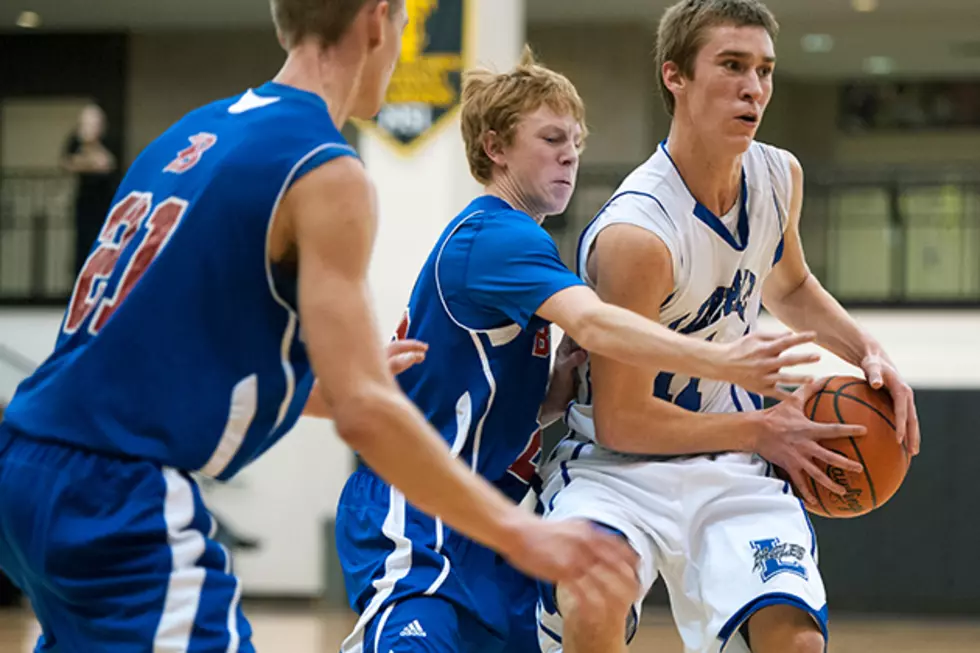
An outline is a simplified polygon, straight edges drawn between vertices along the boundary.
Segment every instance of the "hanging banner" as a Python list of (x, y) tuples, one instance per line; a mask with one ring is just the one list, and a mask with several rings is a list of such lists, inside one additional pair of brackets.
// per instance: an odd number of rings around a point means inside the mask
[(385, 103), (373, 121), (357, 124), (379, 133), (397, 148), (410, 154), (443, 124), (448, 122), (460, 102), (462, 73), (468, 60), (469, 44), (466, 22), (469, 18), (470, 0), (405, 0), (409, 19), (403, 38), (402, 50), (385, 99)]

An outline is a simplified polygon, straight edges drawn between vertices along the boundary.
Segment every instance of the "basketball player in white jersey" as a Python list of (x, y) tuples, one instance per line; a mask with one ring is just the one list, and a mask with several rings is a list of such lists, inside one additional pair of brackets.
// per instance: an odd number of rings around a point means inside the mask
[[(591, 354), (578, 403), (568, 411), (569, 437), (559, 445), (546, 467), (541, 502), (550, 519), (587, 518), (625, 537), (641, 558), (638, 582), (616, 602), (590, 604), (578, 581), (541, 592), (538, 633), (544, 651), (621, 651), (635, 628), (640, 603), (659, 573), (669, 589), (673, 614), (687, 652), (818, 653), (826, 649), (827, 605), (819, 570), (815, 537), (802, 505), (785, 482), (773, 476), (773, 464), (784, 468), (807, 500), (810, 479), (840, 493), (844, 490), (819, 469), (828, 464), (859, 472), (861, 467), (819, 446), (822, 437), (862, 433), (856, 426), (815, 424), (804, 417), (801, 406), (813, 387), (805, 387), (776, 407), (762, 411), (761, 399), (734, 385), (665, 373), (655, 375)], [(919, 431), (912, 393), (878, 343), (855, 322), (807, 270), (798, 229), (802, 202), (802, 170), (791, 153), (753, 140), (773, 89), (775, 18), (759, 0), (683, 0), (668, 9), (660, 22), (657, 53), (665, 103), (673, 118), (669, 138), (627, 178), (584, 233), (579, 245), (579, 273), (607, 301), (622, 305), (685, 334), (726, 342), (753, 330), (762, 305), (793, 330), (815, 330), (819, 344), (863, 370), (871, 385), (889, 389), (895, 404), (898, 436), (913, 455), (919, 451)]]

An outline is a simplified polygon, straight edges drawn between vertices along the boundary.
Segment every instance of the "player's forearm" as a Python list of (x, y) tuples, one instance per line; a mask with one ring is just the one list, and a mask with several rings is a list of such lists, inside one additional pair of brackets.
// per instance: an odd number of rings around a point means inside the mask
[(302, 412), (302, 416), (326, 419), (332, 419), (332, 414), (323, 396), (318, 382), (314, 382), (314, 385)]
[(337, 405), (335, 419), (339, 434), (379, 476), (402, 492), (408, 502), (427, 513), (440, 517), (447, 525), (480, 543), (506, 554), (509, 546), (517, 539), (514, 535), (530, 517), (487, 482), (452, 456), (444, 441), (435, 433), (415, 406), (394, 388), (379, 387)]
[(653, 370), (668, 370), (679, 374), (703, 378), (719, 379), (721, 358), (719, 346), (701, 339), (692, 338), (679, 334), (632, 311), (610, 304), (604, 304), (583, 316), (579, 335), (571, 334), (583, 349), (632, 366)]
[(802, 283), (783, 297), (769, 299), (765, 304), (766, 309), (782, 322), (795, 331), (814, 331), (817, 335), (817, 343), (853, 365), (859, 366), (862, 360), (870, 354), (881, 353), (877, 341), (859, 326), (830, 293), (826, 291), (813, 274), (809, 274)]
[(611, 449), (625, 453), (659, 455), (681, 455), (728, 451), (753, 451), (765, 427), (763, 414), (758, 411), (743, 413), (705, 413), (693, 412), (652, 398), (646, 405), (626, 410), (619, 408), (605, 411), (598, 400), (595, 407), (595, 422), (600, 443)]

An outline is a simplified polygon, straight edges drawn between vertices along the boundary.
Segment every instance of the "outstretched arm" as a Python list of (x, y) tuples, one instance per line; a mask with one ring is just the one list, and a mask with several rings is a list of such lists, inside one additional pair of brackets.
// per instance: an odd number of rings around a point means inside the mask
[(567, 580), (590, 572), (594, 563), (620, 564), (629, 553), (614, 540), (583, 524), (544, 522), (526, 513), (450, 454), (449, 448), (410, 401), (401, 393), (388, 370), (371, 304), (366, 276), (376, 229), (374, 193), (359, 162), (343, 156), (313, 170), (292, 186), (280, 207), (273, 230), (273, 242), (292, 243), (298, 256), (298, 303), (307, 349), (326, 408), (333, 414), (338, 434), (385, 480), (398, 488), (413, 505), (442, 519), (457, 531), (501, 553), (530, 575), (555, 581)]
[(773, 269), (763, 287), (763, 300), (765, 308), (786, 325), (797, 331), (806, 329), (816, 334), (817, 343), (852, 364), (863, 369), (871, 385), (877, 388), (886, 387), (893, 397), (898, 438), (905, 441), (912, 455), (918, 454), (920, 442), (919, 428), (913, 393), (879, 343), (856, 322), (810, 271), (806, 262), (799, 231), (803, 200), (803, 172), (798, 160), (790, 155), (791, 180), (793, 189), (788, 224), (785, 230), (783, 256)]
[[(781, 372), (781, 368), (815, 361), (813, 354), (783, 354), (787, 349), (812, 340), (813, 336), (807, 333), (773, 336), (762, 334), (749, 336), (733, 343), (717, 344), (679, 334), (650, 319), (650, 315), (659, 315), (659, 303), (645, 312), (638, 312), (626, 304), (609, 303), (586, 286), (574, 286), (556, 293), (541, 305), (537, 314), (561, 326), (584, 350), (646, 370), (665, 370), (689, 376), (733, 382), (750, 391), (782, 399), (790, 397), (779, 385), (797, 385), (810, 381), (808, 377)], [(661, 240), (646, 230), (630, 225), (621, 224), (607, 227), (599, 237), (610, 251), (601, 258), (605, 260), (621, 255), (615, 251), (634, 242), (639, 243), (639, 256), (605, 263), (616, 266), (615, 277), (628, 279), (637, 295), (651, 296), (651, 290), (663, 286), (663, 300), (671, 289), (673, 276), (670, 254)]]

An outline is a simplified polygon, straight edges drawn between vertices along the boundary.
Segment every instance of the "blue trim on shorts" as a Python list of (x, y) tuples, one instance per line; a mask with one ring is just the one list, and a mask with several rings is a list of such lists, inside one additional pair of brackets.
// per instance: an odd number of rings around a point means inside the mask
[(546, 635), (561, 645), (563, 642), (561, 636), (545, 626), (541, 624), (539, 619), (538, 626)]
[(769, 593), (757, 597), (745, 605), (730, 618), (722, 628), (718, 635), (718, 639), (722, 641), (721, 650), (723, 651), (731, 638), (752, 616), (763, 608), (775, 605), (788, 605), (799, 608), (808, 614), (815, 620), (821, 631), (825, 643), (823, 651), (827, 651), (829, 636), (827, 623), (829, 616), (827, 603), (819, 610), (815, 610), (799, 597), (785, 593)]
[(561, 462), (560, 464), (560, 468), (563, 484), (562, 488), (553, 493), (548, 506), (549, 511), (553, 511), (555, 499), (561, 490), (570, 485), (571, 481), (570, 475), (568, 471), (568, 462), (577, 460), (581, 453), (582, 449), (591, 442), (586, 441), (578, 444), (573, 451), (569, 459)]
[(802, 499), (798, 499), (805, 520), (811, 536), (811, 547), (810, 554), (816, 561), (817, 551), (817, 540), (814, 528), (810, 519), (804, 503)]

